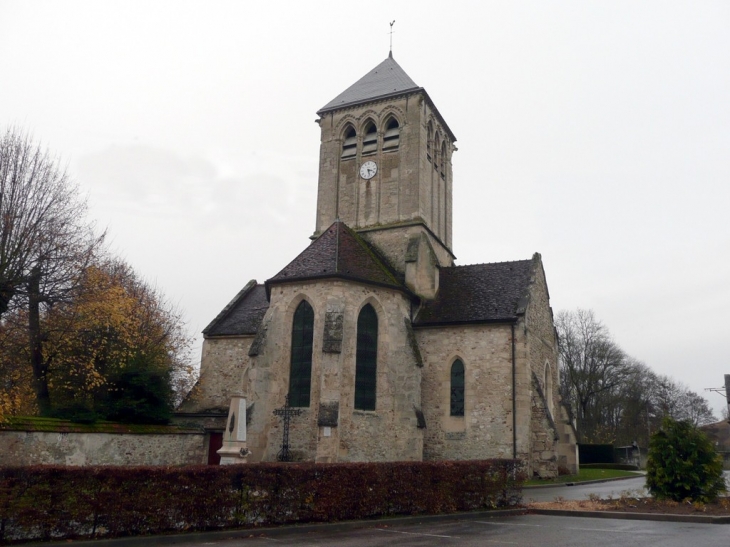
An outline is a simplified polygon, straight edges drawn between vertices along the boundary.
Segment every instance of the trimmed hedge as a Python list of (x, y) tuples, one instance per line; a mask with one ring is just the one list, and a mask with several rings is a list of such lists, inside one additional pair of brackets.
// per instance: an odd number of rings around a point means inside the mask
[(291, 523), (335, 521), (398, 515), (432, 514), (504, 507), (519, 504), (524, 476), (519, 463), (512, 460), (319, 464), (309, 463), (266, 463), (231, 466), (149, 467), (75, 467), (43, 466), (0, 468), (0, 543), (37, 540), (111, 537), (263, 526)]

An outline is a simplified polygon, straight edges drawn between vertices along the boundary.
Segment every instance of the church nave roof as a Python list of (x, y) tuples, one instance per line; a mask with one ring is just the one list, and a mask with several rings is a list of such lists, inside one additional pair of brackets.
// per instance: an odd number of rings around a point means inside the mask
[(524, 301), (527, 296), (536, 261), (541, 259), (537, 253), (533, 259), (517, 261), (459, 266), (441, 268), (439, 272), (439, 290), (436, 299), (424, 303), (413, 323), (417, 326), (488, 322), (513, 322), (523, 313)]

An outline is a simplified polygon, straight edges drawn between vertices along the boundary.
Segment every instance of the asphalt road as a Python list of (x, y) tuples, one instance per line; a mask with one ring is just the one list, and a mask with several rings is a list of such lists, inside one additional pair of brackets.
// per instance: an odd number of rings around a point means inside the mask
[(614, 547), (618, 545), (628, 545), (646, 547), (711, 547), (730, 545), (730, 527), (722, 525), (564, 517), (541, 515), (518, 516), (442, 522), (430, 522), (386, 525), (382, 522), (365, 525), (361, 528), (337, 532), (324, 530), (315, 532), (301, 533), (292, 528), (252, 537), (175, 544), (184, 547), (198, 547), (216, 545), (220, 547), (253, 547), (279, 545), (306, 547), (370, 547), (383, 546), (416, 547), (449, 546), (470, 547), (474, 546), (595, 547)]
[[(537, 502), (554, 501), (557, 497), (566, 500), (587, 500), (591, 494), (598, 495), (601, 499), (618, 498), (624, 491), (634, 495), (649, 496), (648, 491), (645, 490), (645, 476), (600, 483), (584, 484), (579, 484), (572, 486), (566, 486), (527, 488), (523, 490), (523, 499), (525, 503), (533, 501)], [(730, 490), (730, 471), (725, 471), (724, 476)], [(728, 540), (724, 545), (730, 546), (730, 532)]]
[(527, 488), (523, 490), (523, 499), (525, 503), (533, 501), (537, 502), (554, 501), (557, 497), (566, 500), (586, 500), (591, 494), (598, 495), (601, 499), (618, 498), (624, 492), (637, 493), (641, 495), (649, 495), (645, 490), (645, 476), (601, 483), (585, 484), (577, 484), (573, 486), (566, 486)]

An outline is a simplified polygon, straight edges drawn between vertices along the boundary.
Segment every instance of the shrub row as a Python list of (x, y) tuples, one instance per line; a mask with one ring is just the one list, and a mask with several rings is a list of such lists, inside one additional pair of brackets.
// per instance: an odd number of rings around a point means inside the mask
[(524, 478), (518, 462), (510, 460), (487, 460), (483, 461), (325, 464), (301, 463), (293, 464), (265, 463), (234, 466), (144, 467), (77, 467), (44, 466), (0, 468), (0, 542), (123, 536), (261, 526), (301, 522), (318, 522), (370, 518), (393, 515), (430, 514), (504, 507), (519, 503)]

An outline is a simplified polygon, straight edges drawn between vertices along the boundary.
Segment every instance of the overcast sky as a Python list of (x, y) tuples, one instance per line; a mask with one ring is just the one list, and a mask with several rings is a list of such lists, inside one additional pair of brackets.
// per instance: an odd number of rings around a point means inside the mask
[(113, 248), (182, 308), (199, 345), (200, 332), (250, 279), (269, 279), (306, 247), (315, 225), (319, 135), (315, 112), (388, 56), (388, 23), (395, 19), (394, 58), (419, 86), (424, 86), (458, 139), (454, 158), (454, 250), (458, 265), (524, 259), (541, 252), (554, 310), (592, 308), (627, 353), (707, 397), (718, 415), (725, 399), (703, 388), (722, 386), (730, 359), (730, 1), (644, 2), (387, 1), (351, 2), (14, 1), (0, 0), (0, 127), (19, 125), (60, 155), (90, 201), (90, 219), (107, 230)]

